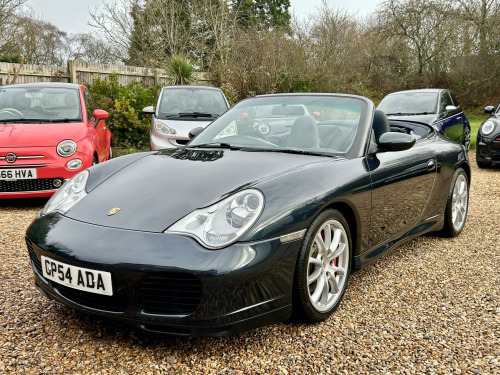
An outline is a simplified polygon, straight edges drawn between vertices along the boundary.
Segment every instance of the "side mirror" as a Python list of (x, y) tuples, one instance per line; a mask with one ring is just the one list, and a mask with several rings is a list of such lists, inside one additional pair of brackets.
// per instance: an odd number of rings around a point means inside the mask
[(148, 106), (144, 108), (143, 107), (142, 113), (147, 114), (154, 114), (155, 112), (155, 110), (153, 106)]
[(448, 113), (456, 111), (458, 107), (456, 107), (452, 105), (449, 105), (445, 107), (446, 114), (447, 113)]
[(107, 111), (101, 109), (97, 109), (93, 111), (93, 115), (96, 120), (100, 120), (108, 118), (109, 115)]
[(201, 133), (204, 129), (203, 127), (198, 127), (191, 130), (190, 131), (188, 135), (188, 136), (190, 140), (194, 138)]
[(410, 149), (415, 144), (416, 140), (414, 136), (408, 134), (393, 132), (388, 132), (381, 135), (379, 139), (378, 146), (383, 149), (387, 151), (401, 151)]
[(484, 109), (484, 113), (487, 113), (491, 115), (495, 112), (495, 107), (493, 106), (486, 106)]

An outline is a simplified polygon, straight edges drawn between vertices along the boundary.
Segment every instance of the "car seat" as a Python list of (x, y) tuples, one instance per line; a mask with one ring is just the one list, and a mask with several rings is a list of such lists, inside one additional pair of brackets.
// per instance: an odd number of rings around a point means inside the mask
[(315, 120), (310, 116), (306, 116), (299, 117), (295, 120), (288, 139), (287, 146), (297, 148), (319, 148), (319, 134), (317, 126)]

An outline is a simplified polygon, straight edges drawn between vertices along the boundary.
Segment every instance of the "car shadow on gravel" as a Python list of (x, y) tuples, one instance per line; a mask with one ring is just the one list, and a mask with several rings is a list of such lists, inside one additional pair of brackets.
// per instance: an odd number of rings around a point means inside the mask
[(0, 199), (0, 208), (4, 208), (29, 209), (33, 209), (42, 208), (47, 202), (49, 198), (18, 198), (16, 199)]

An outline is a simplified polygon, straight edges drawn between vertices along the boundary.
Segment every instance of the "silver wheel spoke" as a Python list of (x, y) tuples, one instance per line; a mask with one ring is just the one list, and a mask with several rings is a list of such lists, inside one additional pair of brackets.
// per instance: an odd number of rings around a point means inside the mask
[(316, 304), (318, 303), (321, 296), (322, 296), (325, 285), (325, 282), (323, 273), (321, 271), (320, 275), (322, 276), (318, 279), (314, 292), (311, 296), (311, 300)]
[(329, 283), (331, 286), (332, 292), (335, 294), (337, 294), (340, 290), (336, 277), (332, 274), (330, 274), (328, 278)]
[(321, 268), (316, 268), (312, 274), (308, 276), (308, 285), (312, 284), (314, 282), (320, 277), (322, 273), (322, 269)]
[(345, 275), (345, 269), (341, 267), (331, 266), (327, 268), (329, 269), (328, 270), (332, 275), (336, 274), (343, 275), (341, 276)]
[(316, 235), (315, 240), (318, 246), (318, 250), (320, 255), (324, 256), (326, 253), (327, 249), (324, 241), (321, 235), (321, 231)]

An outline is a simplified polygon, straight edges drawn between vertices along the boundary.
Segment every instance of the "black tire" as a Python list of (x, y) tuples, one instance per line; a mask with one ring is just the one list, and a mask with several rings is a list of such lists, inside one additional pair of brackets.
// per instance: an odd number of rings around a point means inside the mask
[[(299, 253), (295, 270), (293, 303), (294, 313), (297, 318), (310, 322), (315, 322), (327, 319), (338, 307), (346, 290), (350, 274), (352, 257), (351, 256), (352, 242), (348, 224), (343, 215), (337, 210), (329, 209), (322, 212), (312, 223), (306, 233)], [(323, 244), (328, 243), (328, 229), (330, 233), (330, 243), (337, 243), (335, 235), (339, 239), (338, 244), (333, 252), (329, 249), (325, 252), (319, 248), (319, 235)], [(308, 282), (309, 275), (315, 281)], [(316, 296), (320, 299), (315, 302)]]
[(93, 156), (92, 161), (92, 166), (97, 165), (98, 163), (97, 157), (95, 156)]
[(458, 168), (455, 172), (451, 183), (444, 215), (445, 215), (445, 221), (443, 229), (441, 232), (445, 237), (456, 237), (461, 233), (465, 225), (467, 215), (469, 199), (469, 183), (467, 175), (462, 168)]
[(111, 160), (113, 156), (113, 154), (111, 146), (110, 147), (109, 149), (108, 160)]
[(479, 168), (487, 168), (491, 167), (491, 164), (487, 162), (484, 162), (477, 159), (479, 158), (476, 158), (476, 164), (477, 164)]

